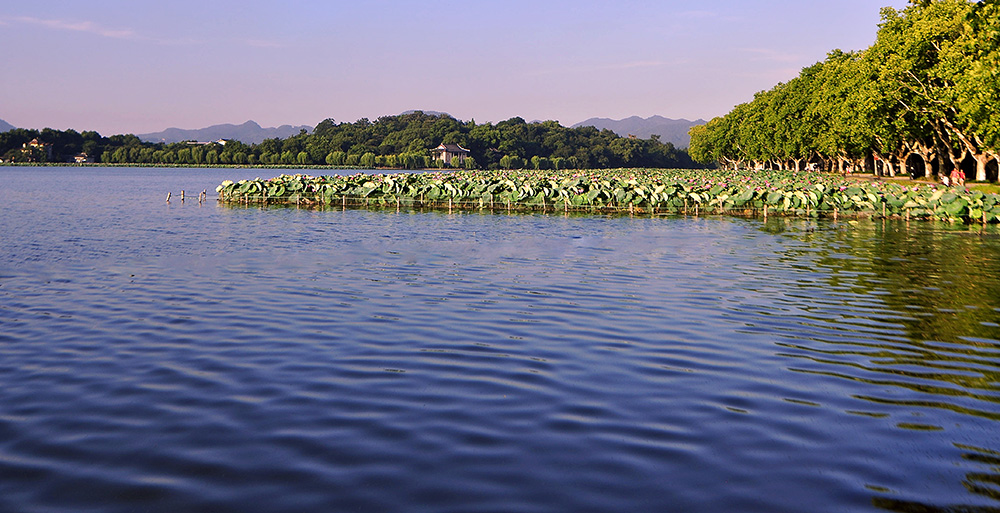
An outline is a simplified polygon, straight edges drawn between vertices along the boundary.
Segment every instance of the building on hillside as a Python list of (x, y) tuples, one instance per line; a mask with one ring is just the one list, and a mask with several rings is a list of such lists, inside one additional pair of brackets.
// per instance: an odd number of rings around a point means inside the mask
[(432, 150), (432, 155), (435, 160), (441, 160), (450, 165), (457, 167), (461, 167), (464, 163), (470, 152), (466, 149), (456, 144), (442, 144)]
[(40, 149), (45, 152), (47, 160), (52, 160), (53, 150), (53, 146), (51, 143), (47, 143), (40, 141), (37, 137), (28, 142), (23, 144), (22, 149), (23, 152), (28, 153), (35, 149)]
[(75, 163), (79, 164), (90, 163), (94, 163), (95, 161), (94, 157), (91, 156), (84, 152), (78, 154), (73, 157)]

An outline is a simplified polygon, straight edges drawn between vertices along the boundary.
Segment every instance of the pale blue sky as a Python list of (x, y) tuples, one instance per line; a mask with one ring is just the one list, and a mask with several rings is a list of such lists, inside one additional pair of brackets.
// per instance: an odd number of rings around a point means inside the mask
[(692, 119), (719, 116), (759, 91), (796, 76), (801, 68), (823, 59), (834, 48), (855, 51), (873, 43), (881, 6), (904, 7), (906, 0), (779, 1), (575, 0), (376, 0), (372, 1), (262, 0), (119, 0), (20, 2), (0, 0), (0, 118), (18, 127), (95, 130), (103, 134), (155, 132), (169, 127), (194, 128), (253, 119), (264, 126), (314, 124), (328, 117), (342, 122), (394, 114), (410, 109), (445, 111), (463, 120), (500, 121), (517, 115), (529, 120), (556, 119), (567, 126), (591, 117), (661, 116)]

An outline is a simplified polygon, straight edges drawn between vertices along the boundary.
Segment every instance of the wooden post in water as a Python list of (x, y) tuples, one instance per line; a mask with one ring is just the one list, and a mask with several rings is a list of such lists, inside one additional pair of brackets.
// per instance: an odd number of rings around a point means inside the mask
[(765, 204), (763, 210), (763, 216), (765, 221), (767, 220), (768, 214), (768, 205)]
[(171, 196), (171, 192), (168, 192), (167, 196), (166, 197), (166, 202), (169, 203), (170, 201)]
[(181, 195), (180, 193), (181, 201), (184, 202), (185, 200), (185, 191), (183, 190), (181, 190)]

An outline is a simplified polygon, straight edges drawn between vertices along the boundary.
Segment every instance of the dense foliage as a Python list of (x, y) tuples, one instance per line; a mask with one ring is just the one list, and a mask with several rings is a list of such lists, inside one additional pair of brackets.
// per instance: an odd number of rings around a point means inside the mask
[(268, 139), (257, 145), (247, 145), (237, 141), (203, 144), (179, 143), (169, 145), (146, 143), (131, 135), (103, 138), (95, 132), (15, 130), (0, 135), (0, 153), (6, 161), (47, 161), (46, 155), (23, 150), (23, 145), (34, 138), (53, 145), (52, 161), (63, 162), (84, 151), (101, 163), (210, 165), (219, 164), (246, 165), (318, 165), (405, 168), (447, 167), (447, 163), (432, 161), (431, 150), (441, 144), (457, 144), (469, 150), (472, 158), (463, 164), (469, 168), (543, 169), (634, 167), (696, 167), (685, 152), (653, 136), (649, 139), (622, 137), (609, 130), (600, 131), (592, 127), (567, 128), (554, 121), (528, 123), (519, 117), (497, 123), (462, 122), (447, 115), (430, 115), (419, 112), (383, 117), (373, 122), (363, 119), (353, 123), (338, 123), (330, 119), (324, 120), (310, 133), (304, 132), (286, 139)]
[(782, 167), (799, 170), (810, 164), (828, 169), (867, 169), (890, 174), (909, 172), (918, 175), (944, 174), (957, 167), (969, 171), (976, 180), (996, 179), (996, 160), (1000, 145), (1000, 5), (997, 0), (920, 0), (901, 10), (885, 7), (875, 43), (861, 52), (832, 51), (825, 60), (802, 70), (798, 77), (759, 94), (750, 102), (736, 106), (730, 113), (691, 130), (690, 154), (700, 162), (718, 162), (734, 167)]
[[(63, 162), (71, 159), (76, 155), (80, 153), (96, 154), (106, 148), (114, 145), (126, 136), (116, 136), (112, 138), (101, 137), (97, 132), (87, 131), (80, 133), (73, 130), (60, 131), (47, 128), (40, 131), (28, 129), (15, 128), (5, 132), (0, 132), (0, 158), (5, 162)], [(40, 148), (24, 148), (28, 143), (35, 139), (50, 144), (54, 150), (51, 156)]]
[(811, 217), (843, 215), (918, 218), (973, 222), (1000, 222), (1000, 196), (962, 188), (946, 188), (928, 184), (910, 187), (892, 183), (851, 181), (835, 175), (787, 171), (674, 170), (617, 169), (584, 171), (458, 171), (447, 173), (358, 174), (347, 176), (282, 175), (274, 178), (223, 182), (216, 189), (222, 201), (238, 203), (283, 203), (327, 205), (383, 205), (446, 206), (461, 208), (496, 208), (604, 211), (625, 211), (633, 213), (722, 212), (750, 215), (773, 214)]

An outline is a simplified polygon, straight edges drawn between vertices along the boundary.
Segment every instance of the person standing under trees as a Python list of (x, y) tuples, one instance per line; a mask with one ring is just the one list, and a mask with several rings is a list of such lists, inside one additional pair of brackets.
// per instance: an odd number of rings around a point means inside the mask
[[(959, 181), (959, 175), (960, 171), (957, 167), (951, 171), (950, 176), (950, 185), (953, 186), (957, 186)], [(945, 185), (949, 185), (947, 182)]]
[(957, 177), (957, 181), (958, 179), (957, 185), (960, 186), (964, 187), (965, 185), (965, 174), (963, 170), (959, 169), (958, 168)]

